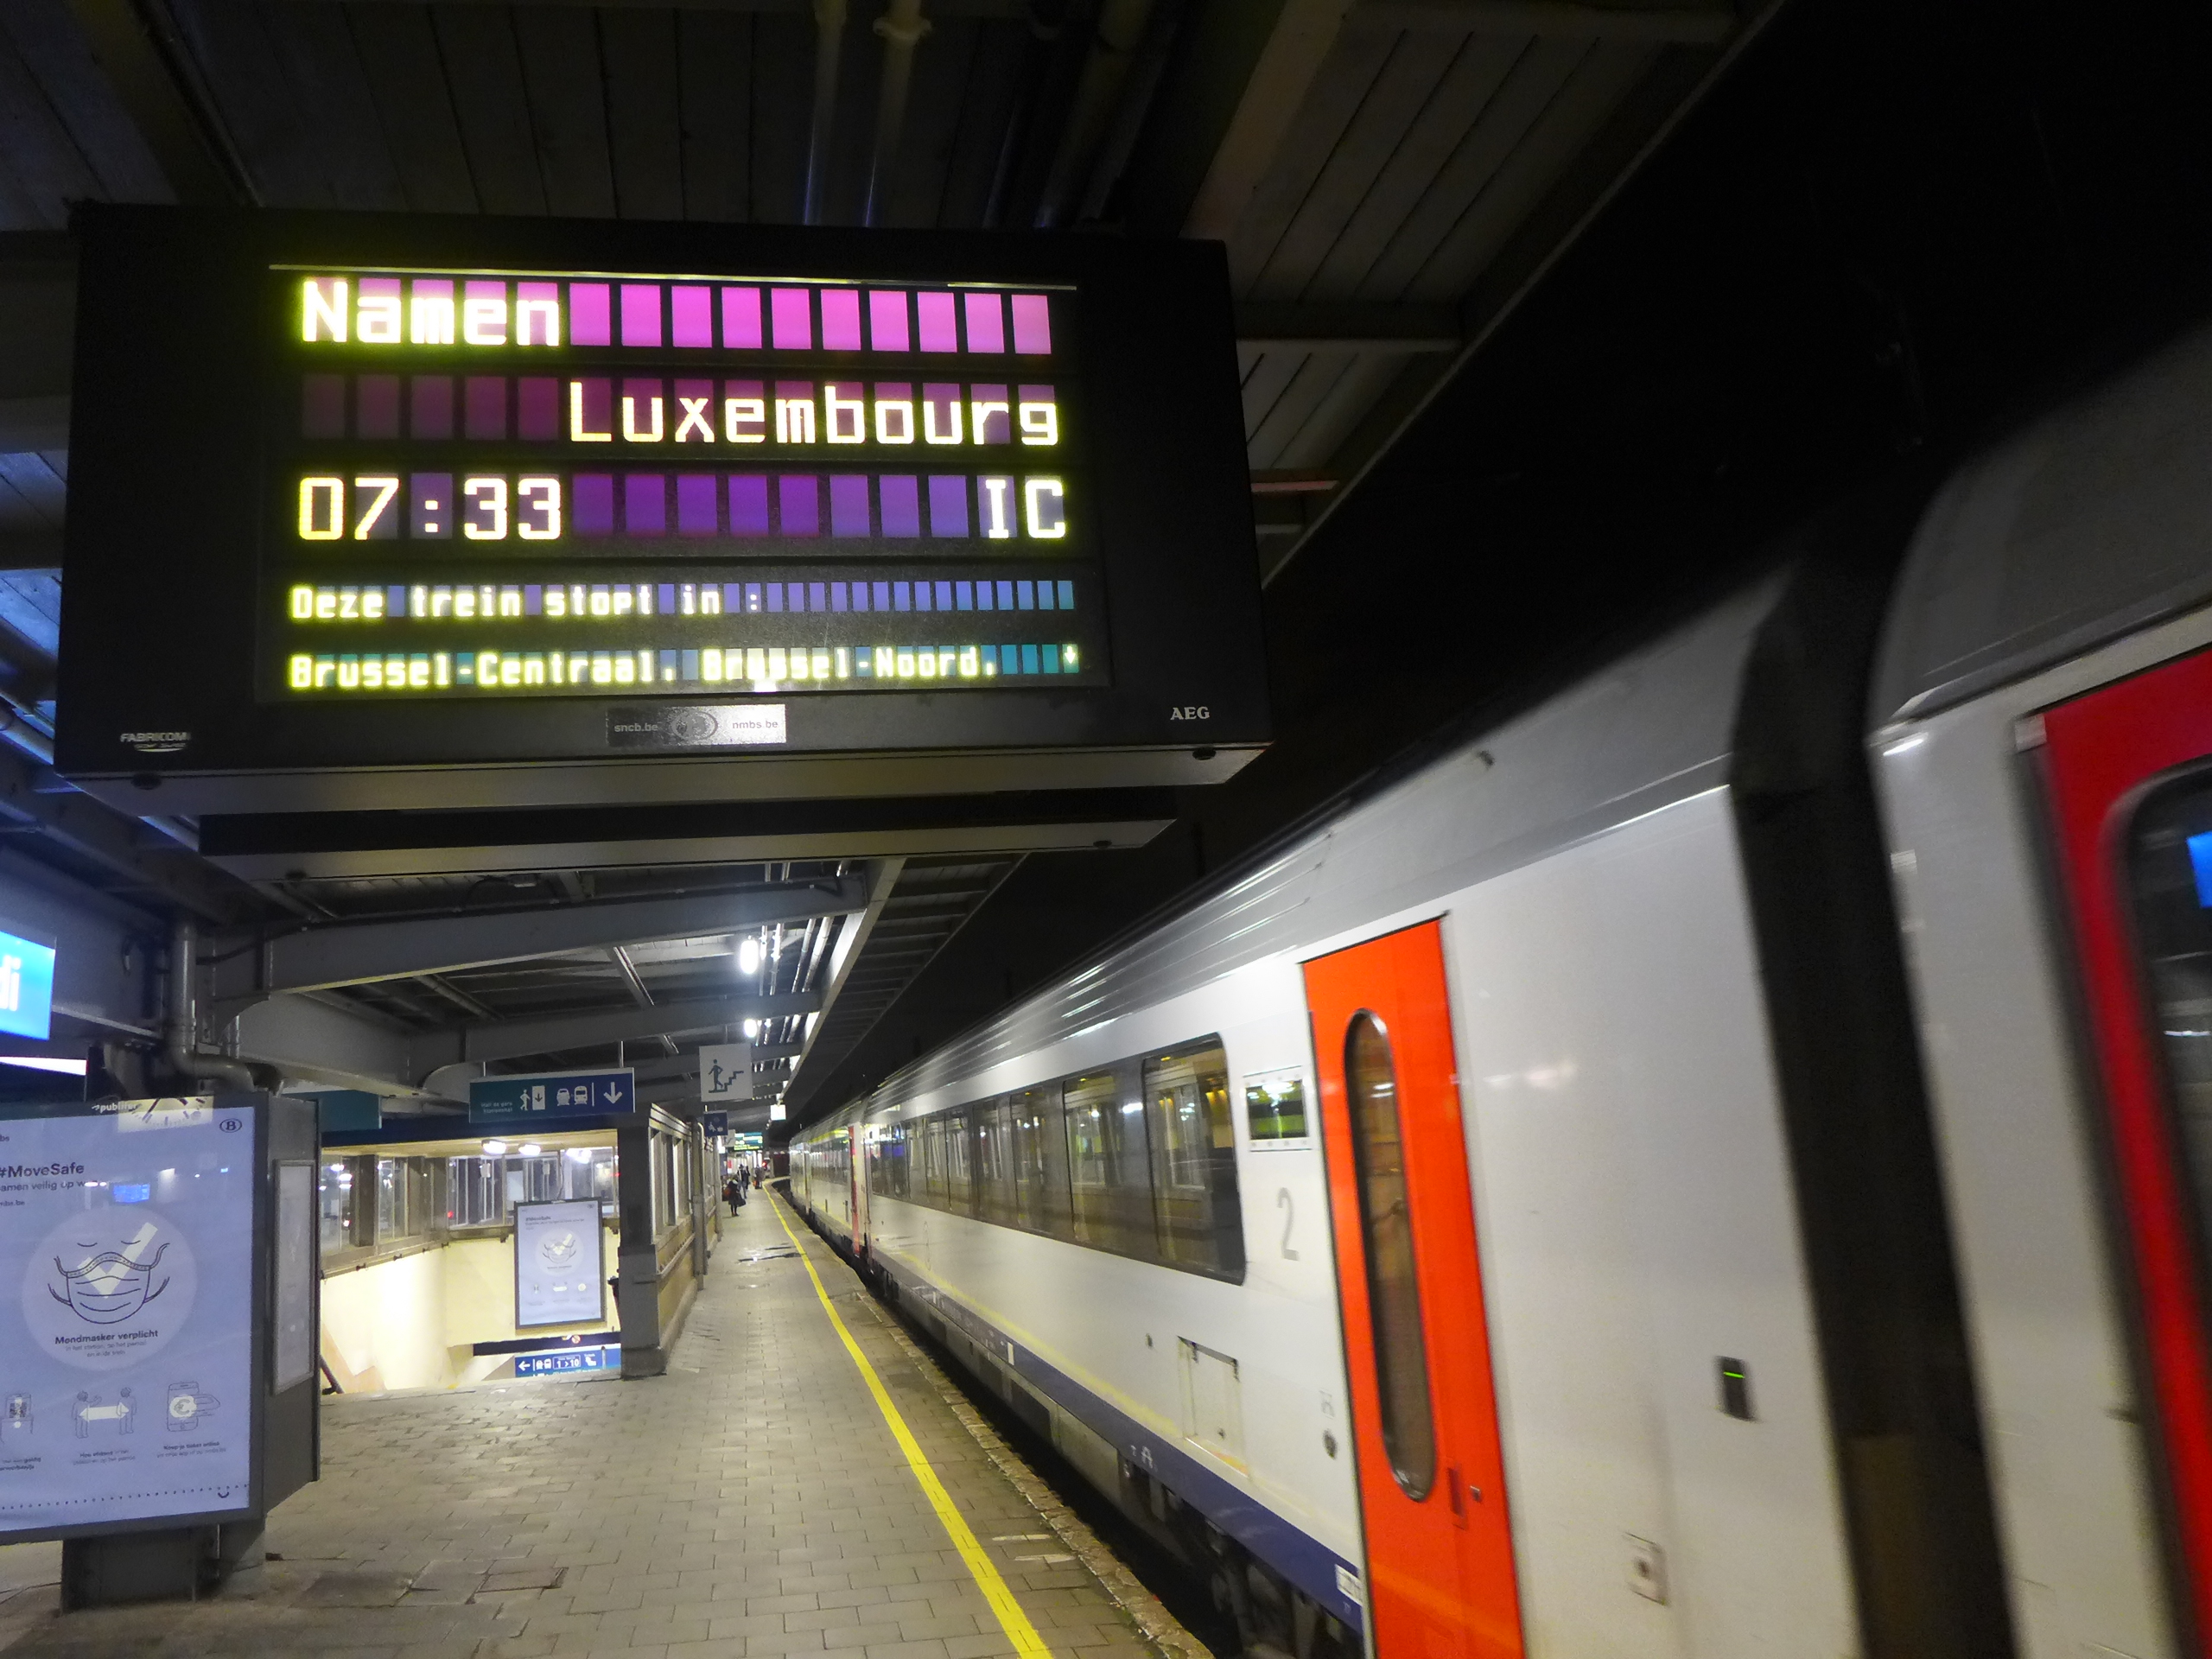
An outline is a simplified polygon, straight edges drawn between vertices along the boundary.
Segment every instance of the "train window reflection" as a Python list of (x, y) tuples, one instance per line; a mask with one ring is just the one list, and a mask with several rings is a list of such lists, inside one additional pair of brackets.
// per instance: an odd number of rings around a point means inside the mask
[(874, 1193), (1214, 1277), (1242, 1281), (1245, 1259), (1227, 1058), (1219, 1036), (1208, 1038), (945, 1110), (878, 1126), (866, 1165)]
[(1389, 1036), (1379, 1020), (1364, 1010), (1355, 1016), (1345, 1038), (1344, 1066), (1382, 1437), (1395, 1480), (1415, 1502), (1426, 1498), (1434, 1482), (1436, 1450), (1397, 1085)]
[(1217, 1042), (1148, 1058), (1143, 1064), (1144, 1096), (1149, 1106), (1154, 1194), (1161, 1254), (1168, 1260), (1225, 1272), (1242, 1271), (1243, 1253), (1241, 1215), (1236, 1203), (1235, 1136), (1224, 1050)]

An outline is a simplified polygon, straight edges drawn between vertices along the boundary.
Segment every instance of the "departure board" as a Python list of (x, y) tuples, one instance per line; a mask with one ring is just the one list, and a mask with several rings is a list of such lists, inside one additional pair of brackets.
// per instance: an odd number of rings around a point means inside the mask
[(715, 797), (734, 788), (779, 796), (1203, 781), (1233, 772), (1267, 737), (1255, 574), (1225, 273), (1217, 248), (1124, 240), (97, 208), (79, 215), (83, 251), (65, 605), (60, 764), (97, 790), (168, 791), (165, 811), (385, 806), (375, 777), (419, 773), (410, 803), (443, 805)]
[(677, 692), (821, 693), (1109, 683), (1109, 663), (1084, 467), (1072, 288), (857, 282), (302, 269), (276, 274), (296, 314), (297, 432), (274, 477), (270, 600), (260, 693), (264, 698), (657, 697)]

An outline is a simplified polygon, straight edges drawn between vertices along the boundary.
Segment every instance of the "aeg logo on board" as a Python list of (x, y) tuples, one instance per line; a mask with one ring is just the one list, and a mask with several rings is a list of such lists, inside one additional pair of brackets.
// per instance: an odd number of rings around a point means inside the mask
[(1210, 706), (1205, 705), (1185, 705), (1171, 709), (1171, 721), (1205, 721), (1211, 718)]

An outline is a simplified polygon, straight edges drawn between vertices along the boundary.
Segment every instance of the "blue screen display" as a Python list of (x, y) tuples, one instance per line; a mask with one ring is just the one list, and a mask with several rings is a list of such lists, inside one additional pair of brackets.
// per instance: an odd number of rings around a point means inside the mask
[(2186, 842), (2193, 870), (2200, 907), (2212, 908), (2212, 830), (2189, 836)]
[(49, 1037), (55, 954), (54, 948), (0, 931), (0, 1033), (43, 1040)]
[(141, 1204), (150, 1200), (150, 1184), (118, 1184), (112, 1189), (114, 1202), (120, 1204)]

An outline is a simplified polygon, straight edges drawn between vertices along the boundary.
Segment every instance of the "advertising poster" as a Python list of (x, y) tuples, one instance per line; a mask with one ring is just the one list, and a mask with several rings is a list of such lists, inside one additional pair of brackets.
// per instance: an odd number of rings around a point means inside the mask
[(520, 1204), (512, 1208), (515, 1219), (516, 1325), (520, 1329), (599, 1321), (605, 1316), (601, 1208), (595, 1198)]
[(256, 1165), (251, 1113), (215, 1109), (213, 1097), (155, 1102), (102, 1116), (0, 1117), (0, 1534), (244, 1510), (249, 1502), (253, 1338), (252, 1252)]

